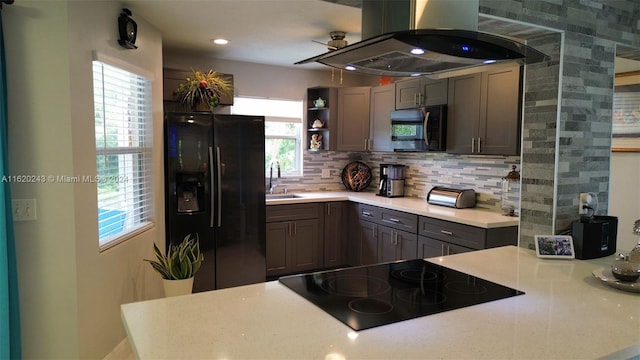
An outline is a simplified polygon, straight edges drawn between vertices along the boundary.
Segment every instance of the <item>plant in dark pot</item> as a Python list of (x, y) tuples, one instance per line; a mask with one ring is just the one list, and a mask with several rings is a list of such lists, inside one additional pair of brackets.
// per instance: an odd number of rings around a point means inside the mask
[(144, 259), (162, 276), (165, 294), (167, 297), (172, 296), (188, 294), (192, 293), (193, 279), (194, 275), (199, 269), (204, 259), (204, 255), (200, 251), (198, 233), (193, 237), (189, 234), (178, 244), (171, 244), (168, 249), (165, 255), (154, 242), (153, 250), (156, 260), (152, 260)]

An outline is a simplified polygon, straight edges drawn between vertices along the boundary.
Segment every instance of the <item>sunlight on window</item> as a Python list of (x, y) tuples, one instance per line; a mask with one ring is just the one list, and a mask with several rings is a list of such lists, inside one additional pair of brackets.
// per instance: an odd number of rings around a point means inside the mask
[(93, 61), (93, 73), (96, 149), (96, 182), (98, 199), (98, 237), (100, 248), (104, 249), (123, 240), (126, 236), (152, 224), (153, 220), (152, 171), (152, 135), (150, 82), (143, 77), (109, 65), (99, 61)]
[(265, 115), (265, 168), (267, 172), (272, 162), (279, 161), (282, 175), (302, 175), (302, 127), (303, 105), (302, 101), (280, 100), (257, 98), (236, 97), (231, 110), (231, 114), (250, 115)]

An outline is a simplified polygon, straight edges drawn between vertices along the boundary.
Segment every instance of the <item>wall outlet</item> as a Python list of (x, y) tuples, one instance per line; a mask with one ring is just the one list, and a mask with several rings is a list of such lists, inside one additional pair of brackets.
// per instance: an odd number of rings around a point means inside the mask
[(593, 207), (594, 202), (593, 195), (589, 193), (580, 193), (579, 196), (579, 215), (586, 215), (588, 214), (590, 210), (594, 210), (594, 205)]
[(322, 169), (322, 172), (321, 177), (323, 178), (327, 178), (331, 177), (331, 170), (329, 169)]
[(37, 220), (36, 201), (35, 199), (12, 199), (12, 209), (13, 221), (33, 221)]

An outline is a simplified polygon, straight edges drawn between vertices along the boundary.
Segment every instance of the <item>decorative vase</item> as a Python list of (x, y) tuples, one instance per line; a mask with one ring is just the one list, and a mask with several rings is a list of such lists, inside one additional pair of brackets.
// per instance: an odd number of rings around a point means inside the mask
[(192, 277), (187, 279), (171, 280), (163, 279), (163, 285), (164, 289), (165, 297), (177, 296), (191, 294), (193, 285), (194, 278)]

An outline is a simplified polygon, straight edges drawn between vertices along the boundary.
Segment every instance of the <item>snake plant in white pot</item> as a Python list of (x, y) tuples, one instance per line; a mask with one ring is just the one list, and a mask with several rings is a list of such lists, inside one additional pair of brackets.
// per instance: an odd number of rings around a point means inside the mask
[(152, 260), (144, 259), (162, 276), (165, 294), (166, 297), (179, 295), (190, 294), (192, 290), (194, 275), (199, 269), (205, 256), (200, 252), (198, 234), (193, 237), (189, 234), (178, 244), (171, 244), (165, 255), (154, 242), (153, 250), (156, 260)]

